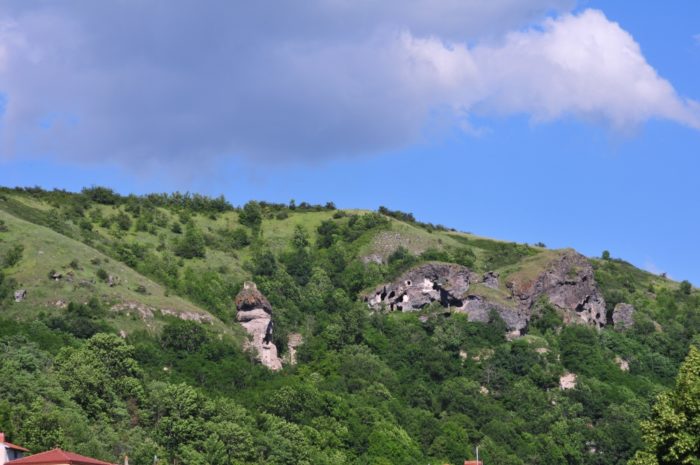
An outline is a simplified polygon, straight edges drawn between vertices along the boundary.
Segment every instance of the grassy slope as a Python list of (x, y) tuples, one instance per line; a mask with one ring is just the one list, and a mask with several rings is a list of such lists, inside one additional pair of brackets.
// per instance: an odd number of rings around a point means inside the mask
[[(56, 300), (84, 302), (97, 293), (109, 304), (124, 302), (138, 302), (157, 309), (167, 308), (182, 312), (195, 312), (209, 315), (206, 311), (177, 296), (168, 296), (162, 286), (143, 276), (121, 263), (109, 258), (93, 248), (44, 227), (22, 220), (0, 209), (0, 217), (8, 227), (9, 231), (0, 234), (0, 255), (16, 244), (24, 246), (23, 259), (7, 273), (18, 282), (18, 288), (27, 289), (27, 299), (20, 303), (14, 303), (2, 311), (7, 315), (25, 319), (34, 318), (42, 311), (57, 311)], [(157, 317), (143, 322), (134, 315), (114, 313), (112, 317), (115, 322), (115, 326), (128, 332), (137, 329), (157, 330), (162, 324), (162, 319)], [(120, 285), (110, 287), (96, 277), (99, 267), (120, 278)], [(68, 282), (65, 278), (57, 282), (49, 279), (48, 274), (52, 269), (64, 275), (70, 272), (74, 274), (73, 282)], [(214, 326), (220, 331), (226, 327), (214, 318)], [(69, 263), (76, 259), (80, 267), (74, 270), (69, 267)], [(136, 291), (137, 286), (144, 286), (147, 291), (145, 295)], [(79, 281), (89, 281), (91, 285), (81, 286)], [(99, 259), (99, 264), (91, 263)]]
[[(186, 300), (173, 296), (167, 297), (161, 286), (113, 259), (106, 263), (107, 257), (95, 250), (115, 241), (133, 242), (154, 247), (161, 241), (171, 244), (182, 236), (171, 231), (170, 225), (178, 220), (178, 214), (161, 207), (160, 212), (167, 220), (168, 226), (151, 233), (132, 229), (126, 232), (117, 231), (114, 225), (109, 229), (94, 225), (95, 248), (68, 238), (38, 224), (48, 224), (48, 216), (54, 207), (36, 198), (22, 194), (12, 194), (0, 199), (0, 215), (10, 226), (10, 233), (4, 233), (5, 242), (0, 244), (0, 252), (11, 243), (18, 240), (25, 244), (25, 260), (10, 274), (30, 291), (26, 307), (51, 308), (49, 302), (57, 300), (86, 300), (93, 290), (79, 288), (67, 283), (53, 283), (48, 280), (47, 273), (51, 269), (66, 273), (70, 260), (77, 259), (83, 269), (76, 271), (76, 279), (94, 279), (98, 266), (121, 277), (122, 285), (111, 289), (103, 283), (96, 282), (95, 290), (112, 301), (134, 301), (158, 308), (174, 308), (185, 311), (205, 312)], [(391, 219), (391, 228), (359, 239), (358, 256), (377, 255), (385, 259), (401, 245), (417, 256), (428, 249), (446, 250), (468, 246), (475, 256), (474, 270), (479, 271), (492, 270), (485, 260), (496, 246), (512, 244), (454, 231), (429, 231), (416, 225)], [(534, 247), (530, 247), (526, 256), (493, 269), (501, 274), (501, 287), (496, 290), (474, 286), (473, 292), (505, 303), (510, 293), (504, 284), (509, 280), (525, 281), (534, 279), (563, 251)], [(320, 223), (333, 217), (334, 211), (291, 212), (286, 220), (265, 219), (262, 227), (264, 238), (275, 253), (281, 252), (287, 245), (296, 226), (301, 226), (313, 237)], [(208, 247), (206, 258), (187, 260), (186, 266), (199, 270), (216, 270), (234, 283), (250, 278), (243, 265), (250, 259), (250, 247), (232, 252), (225, 252)], [(679, 284), (640, 270), (624, 262), (592, 260), (599, 276), (624, 276), (638, 287), (650, 287), (676, 289)], [(221, 214), (214, 219), (204, 215), (196, 215), (192, 219), (204, 233), (214, 234), (217, 230), (239, 228), (238, 213), (234, 211)], [(104, 217), (115, 215), (120, 209), (113, 206), (91, 204), (90, 210), (99, 209)], [(65, 232), (74, 237), (81, 237), (80, 227), (69, 222), (64, 226)], [(150, 295), (140, 295), (133, 289), (142, 284), (149, 290)], [(124, 321), (123, 325), (136, 328), (140, 323)], [(91, 265), (92, 258), (100, 258), (102, 265)], [(367, 211), (351, 210), (346, 213), (362, 214)], [(23, 306), (18, 304), (14, 310), (19, 311)], [(15, 216), (20, 216), (29, 221), (23, 221)]]

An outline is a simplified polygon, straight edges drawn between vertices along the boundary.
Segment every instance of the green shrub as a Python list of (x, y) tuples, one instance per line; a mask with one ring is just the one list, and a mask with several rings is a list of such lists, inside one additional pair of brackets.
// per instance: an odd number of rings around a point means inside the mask
[(102, 269), (104, 268), (99, 268), (96, 272), (96, 274), (97, 278), (104, 282), (107, 282), (109, 275), (106, 270)]
[(207, 340), (207, 336), (203, 327), (199, 324), (193, 321), (177, 320), (166, 325), (163, 329), (160, 340), (161, 344), (164, 348), (176, 351), (182, 351), (193, 352), (198, 351)]
[(9, 249), (5, 254), (2, 262), (4, 266), (8, 268), (12, 267), (20, 262), (22, 258), (24, 250), (24, 246), (20, 244), (16, 244)]

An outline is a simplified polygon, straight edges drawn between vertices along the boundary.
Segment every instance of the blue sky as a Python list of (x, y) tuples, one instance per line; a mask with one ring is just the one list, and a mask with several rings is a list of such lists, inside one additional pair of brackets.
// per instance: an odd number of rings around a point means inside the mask
[[(289, 20), (292, 11), (263, 12), (234, 8), (213, 18), (186, 1), (165, 21), (147, 22), (159, 11), (143, 11), (137, 2), (126, 2), (116, 11), (102, 11), (86, 2), (67, 2), (58, 7), (48, 2), (9, 3), (0, 13), (0, 89), (8, 100), (0, 125), (0, 185), (37, 185), (75, 190), (90, 184), (108, 185), (123, 193), (186, 190), (224, 196), (238, 205), (248, 200), (334, 202), (341, 207), (375, 208), (381, 205), (412, 212), (420, 219), (500, 239), (575, 248), (590, 256), (606, 250), (643, 268), (700, 284), (699, 214), (700, 129), (700, 45), (700, 3), (691, 1), (637, 2), (633, 8), (623, 2), (538, 0), (519, 2), (499, 0), (492, 11), (431, 2), (439, 14), (425, 15), (425, 2), (414, 0), (407, 8), (378, 10), (360, 1), (356, 10), (337, 12), (324, 0), (315, 0), (313, 13)], [(236, 32), (221, 32), (210, 21), (235, 21), (240, 16), (271, 29), (240, 26)], [(215, 39), (226, 46), (210, 47)]]

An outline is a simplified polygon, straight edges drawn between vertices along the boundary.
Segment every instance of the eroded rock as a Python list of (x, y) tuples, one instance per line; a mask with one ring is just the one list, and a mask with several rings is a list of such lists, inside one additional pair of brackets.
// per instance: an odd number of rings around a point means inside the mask
[(362, 299), (374, 310), (385, 308), (392, 311), (415, 311), (421, 309), (436, 301), (451, 311), (466, 313), (470, 321), (488, 322), (494, 310), (506, 324), (511, 338), (522, 335), (540, 300), (544, 299), (560, 310), (566, 324), (583, 323), (600, 328), (606, 324), (605, 301), (595, 281), (592, 266), (585, 257), (571, 250), (566, 250), (528, 274), (512, 274), (506, 284), (507, 291), (500, 288), (500, 278), (497, 272), (488, 272), (481, 276), (460, 265), (441, 263), (429, 263), (411, 269), (395, 281), (378, 287)]
[(632, 305), (625, 303), (619, 303), (614, 307), (612, 315), (613, 325), (616, 330), (624, 330), (630, 328), (634, 325), (634, 314), (636, 310)]
[(274, 326), (272, 318), (272, 308), (268, 300), (258, 290), (254, 282), (245, 282), (243, 288), (235, 298), (237, 312), (236, 319), (241, 324), (251, 337), (245, 347), (255, 349), (259, 361), (265, 366), (273, 370), (278, 370), (282, 368), (282, 362), (278, 355), (278, 349), (272, 341)]
[(384, 306), (391, 310), (409, 311), (418, 310), (436, 301), (446, 307), (461, 307), (469, 286), (469, 270), (463, 266), (451, 264), (429, 263), (415, 268), (405, 273), (393, 283), (378, 287), (372, 294), (363, 298), (372, 308), (378, 309)]
[(567, 250), (547, 265), (546, 270), (538, 275), (536, 279), (529, 281), (509, 281), (506, 286), (511, 290), (513, 297), (520, 301), (520, 307), (531, 308), (536, 301), (542, 297), (546, 297), (550, 303), (564, 310), (565, 323), (586, 323), (600, 328), (606, 324), (606, 314), (605, 301), (595, 281), (592, 267), (586, 257), (571, 250)]

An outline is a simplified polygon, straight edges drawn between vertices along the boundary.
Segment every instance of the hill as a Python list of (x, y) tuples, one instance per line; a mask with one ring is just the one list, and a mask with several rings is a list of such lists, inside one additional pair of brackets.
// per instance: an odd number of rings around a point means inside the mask
[[(0, 188), (0, 426), (17, 441), (38, 451), (57, 445), (116, 462), (126, 452), (134, 463), (151, 463), (155, 454), (168, 463), (240, 463), (417, 464), (465, 460), (478, 443), (490, 463), (625, 463), (641, 446), (640, 420), (649, 415), (654, 396), (670, 387), (700, 328), (700, 294), (689, 285), (644, 272), (617, 258), (586, 258), (573, 251), (499, 241), (416, 221), (411, 214), (380, 208), (377, 212), (335, 209), (334, 205), (250, 203), (236, 208), (223, 199), (187, 194), (121, 196), (105, 188), (95, 187), (76, 192)], [(275, 373), (259, 363), (255, 350), (244, 350), (270, 343), (279, 355)], [(255, 281), (259, 292), (249, 305), (233, 305), (245, 281)], [(258, 332), (248, 344), (245, 330), (255, 326)], [(238, 324), (259, 317), (262, 324)]]

